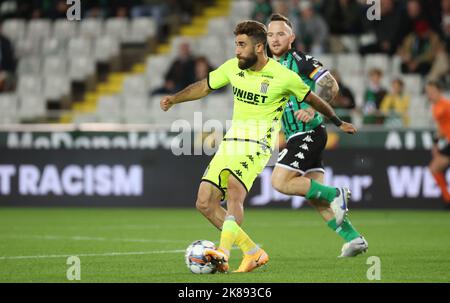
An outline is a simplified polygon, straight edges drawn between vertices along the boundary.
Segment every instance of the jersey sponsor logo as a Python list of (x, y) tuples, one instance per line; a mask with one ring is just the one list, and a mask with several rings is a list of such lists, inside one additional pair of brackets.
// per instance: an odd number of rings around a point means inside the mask
[(255, 105), (259, 105), (260, 103), (264, 104), (268, 96), (257, 94), (240, 89), (236, 87), (233, 87), (233, 93), (237, 100), (243, 102)]
[(267, 80), (263, 80), (265, 81), (261, 82), (260, 91), (261, 94), (267, 94), (268, 88), (270, 84), (271, 83)]
[(262, 77), (272, 79), (273, 79), (275, 78), (271, 75), (264, 74), (260, 76)]

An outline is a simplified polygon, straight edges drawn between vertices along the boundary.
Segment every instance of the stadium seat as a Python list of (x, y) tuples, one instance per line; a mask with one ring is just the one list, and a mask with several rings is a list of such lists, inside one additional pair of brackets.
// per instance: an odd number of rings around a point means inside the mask
[(420, 75), (412, 74), (408, 74), (406, 75), (402, 75), (401, 78), (403, 81), (405, 85), (405, 91), (410, 94), (415, 95), (421, 94), (424, 88), (424, 86), (422, 78)]
[(18, 103), (18, 97), (16, 94), (10, 93), (2, 93), (4, 94), (0, 94), (0, 116), (3, 117), (11, 116), (15, 116), (17, 115)]
[(359, 50), (359, 42), (357, 36), (353, 35), (342, 35), (340, 38), (342, 44), (347, 52), (352, 53), (357, 53)]
[(68, 56), (72, 58), (79, 56), (92, 56), (92, 45), (91, 41), (85, 38), (81, 37), (76, 37), (78, 38), (73, 38), (69, 40), (68, 47)]
[(101, 19), (93, 18), (85, 18), (80, 22), (79, 29), (79, 36), (88, 39), (95, 39), (101, 37), (103, 33), (103, 22)]
[(176, 120), (181, 118), (180, 115), (179, 106), (175, 106), (171, 108), (167, 112), (163, 112), (160, 107), (160, 100), (162, 99), (163, 95), (156, 95), (151, 97), (149, 108), (150, 106), (150, 118), (155, 121), (159, 124), (169, 125), (170, 126), (172, 122)]
[(156, 36), (157, 27), (156, 23), (153, 18), (147, 17), (139, 17), (131, 19), (130, 30), (130, 34), (126, 37), (125, 42), (140, 43), (144, 43), (150, 38)]
[(111, 36), (104, 36), (97, 38), (95, 42), (95, 51), (94, 49), (95, 57), (96, 61), (101, 62), (105, 62), (118, 55), (120, 51), (120, 47), (119, 43), (116, 38), (115, 38)]
[(41, 55), (40, 51), (41, 49), (41, 45), (42, 41), (38, 39), (32, 39), (28, 37), (24, 37), (16, 41), (15, 46), (15, 54), (17, 58), (22, 58), (28, 56), (37, 56)]
[(48, 75), (44, 80), (44, 98), (47, 100), (60, 100), (64, 96), (69, 95), (70, 91), (70, 82), (66, 75), (53, 75)]
[(229, 30), (230, 32), (231, 24), (227, 17), (219, 17), (217, 18), (213, 18), (209, 20), (208, 25), (208, 34), (212, 36), (216, 36), (220, 38), (230, 35)]
[(345, 74), (349, 75), (350, 74), (357, 75), (361, 74), (363, 70), (362, 65), (362, 60), (360, 55), (358, 54), (338, 54), (336, 58), (337, 69), (339, 73), (343, 75)]
[(232, 4), (230, 15), (231, 16), (239, 17), (239, 19), (247, 19), (251, 16), (254, 6), (254, 1), (246, 0), (243, 0), (239, 1), (233, 1)]
[(52, 36), (53, 38), (62, 39), (68, 39), (76, 37), (78, 33), (78, 26), (79, 22), (69, 22), (65, 19), (59, 19), (54, 21), (53, 26), (53, 32)]
[(40, 95), (42, 92), (42, 88), (41, 77), (39, 76), (25, 75), (21, 75), (18, 80), (17, 91), (17, 92), (19, 96), (26, 95)]
[(58, 56), (65, 55), (67, 50), (66, 47), (66, 40), (64, 39), (54, 37), (45, 38), (42, 44), (41, 54), (45, 57), (46, 56)]
[(228, 59), (225, 56), (223, 44), (223, 40), (216, 36), (209, 35), (199, 38), (197, 42), (197, 48), (201, 51), (196, 54), (198, 55), (202, 55), (206, 56), (209, 62), (215, 67), (219, 66)]
[(335, 69), (335, 62), (334, 57), (333, 55), (329, 55), (321, 54), (322, 55), (313, 56), (318, 60), (319, 60), (326, 69), (330, 71), (331, 70)]
[(147, 96), (148, 94), (148, 88), (146, 82), (146, 80), (144, 76), (136, 75), (132, 75), (134, 76), (129, 76), (125, 78), (123, 85), (123, 95), (143, 96)]
[(15, 42), (25, 37), (26, 29), (26, 24), (24, 20), (20, 19), (8, 19), (3, 22), (2, 27), (2, 33), (7, 37), (13, 42)]
[(67, 72), (67, 59), (66, 57), (58, 56), (49, 56), (44, 59), (44, 63), (43, 72), (44, 75), (65, 75)]
[(98, 122), (113, 123), (121, 123), (121, 113), (122, 109), (120, 97), (116, 95), (110, 96), (104, 96), (100, 98), (97, 104), (97, 108), (96, 115)]
[(47, 38), (51, 35), (51, 21), (47, 19), (33, 19), (28, 22), (27, 27), (27, 31), (26, 36), (30, 38), (30, 39), (34, 39), (41, 40)]
[(125, 18), (113, 17), (115, 18), (110, 18), (105, 21), (105, 34), (116, 37), (120, 42), (124, 41), (126, 40), (128, 35), (129, 35), (129, 23), (127, 19)]
[(26, 95), (21, 95), (19, 105), (19, 114), (20, 118), (25, 119), (30, 119), (45, 116), (46, 112), (46, 102), (41, 94), (28, 94)]
[(364, 74), (367, 75), (370, 69), (374, 68), (378, 68), (382, 71), (384, 75), (388, 75), (391, 74), (391, 70), (390, 65), (391, 64), (390, 60), (388, 56), (384, 54), (374, 54), (370, 55), (366, 55), (364, 59)]
[(86, 56), (80, 56), (78, 57), (74, 57), (70, 59), (69, 70), (69, 76), (71, 80), (79, 81), (83, 81), (84, 80), (89, 76), (91, 76), (95, 74), (95, 65), (92, 57)]
[(29, 75), (38, 76), (41, 72), (41, 63), (42, 61), (40, 57), (36, 56), (31, 56), (29, 57), (25, 57), (19, 60), (18, 65), (17, 72), (19, 76), (24, 75)]

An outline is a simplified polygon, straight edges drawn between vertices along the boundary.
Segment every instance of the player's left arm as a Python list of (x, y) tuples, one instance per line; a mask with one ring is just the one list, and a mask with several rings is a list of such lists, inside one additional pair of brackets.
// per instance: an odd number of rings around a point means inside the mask
[(356, 128), (351, 124), (341, 120), (336, 114), (332, 107), (325, 101), (313, 92), (310, 92), (303, 101), (325, 116), (344, 132), (352, 134), (356, 133)]
[[(339, 86), (337, 82), (330, 72), (326, 71), (324, 75), (319, 78), (316, 82), (316, 89), (315, 91), (318, 96), (328, 103), (331, 104), (336, 97), (339, 91)], [(298, 115), (299, 120), (307, 123), (307, 122), (311, 121), (315, 113), (315, 109), (308, 107), (303, 109), (299, 110)]]
[(323, 76), (316, 81), (316, 91), (317, 95), (323, 99), (325, 101), (330, 104), (333, 104), (334, 99), (335, 99), (338, 94), (339, 90), (339, 86), (336, 80), (331, 74), (328, 70)]

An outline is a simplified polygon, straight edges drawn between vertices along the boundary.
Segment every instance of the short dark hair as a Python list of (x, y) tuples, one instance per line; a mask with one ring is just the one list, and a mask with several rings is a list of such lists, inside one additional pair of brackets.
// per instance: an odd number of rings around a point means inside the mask
[(285, 22), (292, 30), (292, 25), (289, 19), (283, 15), (278, 13), (273, 13), (269, 18), (269, 23), (273, 21), (281, 21)]
[(443, 87), (443, 84), (439, 81), (431, 80), (426, 83), (427, 86), (431, 86), (436, 88), (440, 91), (442, 91)]
[(238, 23), (235, 28), (234, 33), (235, 36), (244, 34), (248, 36), (252, 39), (255, 44), (258, 43), (263, 43), (264, 46), (268, 45), (267, 44), (267, 29), (265, 25), (257, 21), (249, 20), (248, 20)]

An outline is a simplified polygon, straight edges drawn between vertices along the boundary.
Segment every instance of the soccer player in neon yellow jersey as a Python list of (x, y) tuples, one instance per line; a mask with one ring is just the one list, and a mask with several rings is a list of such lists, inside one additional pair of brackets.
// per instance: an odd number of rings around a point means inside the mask
[[(341, 219), (335, 214), (340, 212), (333, 210), (339, 205), (331, 204), (327, 201), (314, 199), (313, 191), (307, 189), (315, 186), (319, 183), (323, 184), (325, 171), (323, 166), (322, 155), (327, 139), (327, 134), (322, 117), (305, 103), (298, 104), (295, 96), (291, 96), (288, 104), (285, 108), (282, 119), (283, 130), (287, 141), (286, 147), (281, 153), (272, 175), (272, 186), (283, 194), (306, 196), (310, 203), (320, 214), (330, 228), (343, 238), (345, 242), (342, 248), (340, 257), (353, 257), (368, 250), (368, 242), (353, 226), (347, 217)], [(313, 57), (293, 49), (291, 45), (295, 39), (290, 20), (280, 14), (274, 14), (269, 18), (268, 29), (268, 44), (273, 57), (281, 64), (297, 73), (307, 85), (327, 102), (331, 104), (339, 89), (337, 82), (322, 64)]]
[[(243, 205), (246, 196), (258, 174), (263, 170), (271, 155), (271, 151), (281, 126), (280, 121), (285, 105), (290, 95), (294, 95), (300, 102), (305, 101), (318, 111), (330, 119), (344, 132), (356, 133), (354, 126), (339, 119), (329, 104), (314, 94), (298, 75), (268, 57), (266, 53), (267, 37), (267, 28), (257, 21), (243, 21), (236, 26), (235, 31), (236, 57), (227, 61), (217, 69), (209, 73), (208, 77), (189, 86), (174, 95), (164, 97), (160, 102), (161, 109), (166, 112), (171, 106), (183, 102), (199, 99), (207, 95), (212, 91), (231, 83), (234, 96), (234, 108), (232, 124), (218, 150), (206, 170), (199, 187), (196, 206), (201, 213), (221, 231), (220, 243), (218, 250), (210, 250), (206, 253), (217, 262), (219, 271), (224, 272), (228, 271), (228, 261), (232, 245), (236, 244), (244, 254), (243, 260), (236, 272), (249, 272), (269, 261), (269, 255), (254, 242), (240, 227), (244, 218)], [(339, 200), (344, 209), (346, 206), (346, 197), (335, 188), (335, 200)], [(227, 200), (227, 209), (221, 208), (220, 200)], [(320, 197), (322, 193), (320, 187), (315, 193)]]

